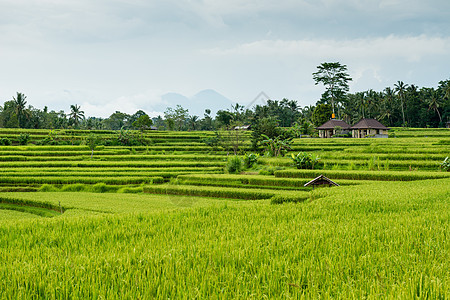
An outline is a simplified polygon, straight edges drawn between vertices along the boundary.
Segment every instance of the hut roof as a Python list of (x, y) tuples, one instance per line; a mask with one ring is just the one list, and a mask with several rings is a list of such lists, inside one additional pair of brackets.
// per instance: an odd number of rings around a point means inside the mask
[(320, 126), (315, 129), (322, 130), (333, 129), (337, 126), (339, 126), (343, 129), (350, 129), (351, 127), (349, 124), (344, 121), (335, 119), (330, 119), (330, 120), (326, 122)]
[(251, 129), (251, 125), (245, 125), (243, 126), (237, 126), (233, 128), (236, 130), (247, 130)]
[(389, 130), (389, 129), (378, 121), (374, 119), (361, 119), (358, 123), (351, 127), (351, 129), (376, 129)]
[(338, 186), (340, 185), (336, 183), (331, 180), (323, 175), (321, 175), (319, 176), (305, 184), (303, 185), (306, 187), (312, 185), (326, 185), (324, 184)]

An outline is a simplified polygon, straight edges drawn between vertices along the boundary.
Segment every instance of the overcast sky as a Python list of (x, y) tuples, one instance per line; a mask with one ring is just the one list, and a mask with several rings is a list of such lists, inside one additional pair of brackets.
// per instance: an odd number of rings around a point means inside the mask
[(368, 89), (381, 90), (400, 80), (420, 86), (435, 87), (440, 80), (450, 79), (450, 0), (261, 0), (163, 0), (0, 0), (0, 103), (9, 100), (18, 92), (26, 93), (28, 104), (41, 109), (47, 105), (49, 109), (69, 111), (70, 104), (79, 104), (88, 116), (106, 117), (117, 110), (129, 113), (142, 109), (152, 115), (156, 114), (154, 107), (161, 102), (161, 96), (169, 92), (179, 93), (188, 97), (206, 89), (213, 89), (236, 103), (249, 104), (262, 90), (273, 99), (287, 98), (298, 101), (301, 106), (314, 104), (320, 97), (324, 87), (314, 85), (312, 74), (320, 63), (338, 61), (346, 65), (353, 80), (349, 92), (363, 91)]

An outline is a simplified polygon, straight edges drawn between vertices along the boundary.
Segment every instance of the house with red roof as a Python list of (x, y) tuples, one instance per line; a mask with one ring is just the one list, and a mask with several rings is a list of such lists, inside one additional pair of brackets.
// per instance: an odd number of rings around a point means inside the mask
[(352, 137), (355, 138), (363, 138), (367, 137), (382, 138), (387, 138), (388, 136), (388, 131), (389, 129), (378, 121), (374, 119), (370, 119), (364, 118), (366, 119), (362, 119), (357, 123), (351, 127), (352, 133)]
[(330, 138), (335, 135), (338, 134), (346, 134), (350, 132), (351, 128), (349, 124), (344, 121), (336, 119), (331, 119), (322, 125), (316, 128), (319, 132), (319, 137), (322, 138)]

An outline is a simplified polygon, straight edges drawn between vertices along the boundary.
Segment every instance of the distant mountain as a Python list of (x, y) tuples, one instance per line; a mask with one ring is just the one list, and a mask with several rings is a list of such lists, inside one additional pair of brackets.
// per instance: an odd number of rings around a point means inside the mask
[(168, 106), (169, 107), (175, 108), (177, 104), (180, 105), (184, 108), (188, 109), (190, 115), (196, 115), (202, 118), (206, 109), (210, 109), (213, 116), (215, 115), (218, 110), (223, 110), (230, 109), (234, 102), (222, 95), (216, 91), (211, 89), (200, 91), (200, 92), (191, 97), (187, 97), (183, 95), (176, 93), (167, 93), (162, 96), (162, 103), (158, 104), (153, 107), (154, 110), (164, 112)]

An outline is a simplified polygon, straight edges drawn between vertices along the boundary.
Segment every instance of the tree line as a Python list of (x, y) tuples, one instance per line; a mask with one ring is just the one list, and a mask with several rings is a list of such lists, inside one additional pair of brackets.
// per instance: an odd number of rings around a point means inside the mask
[(348, 82), (352, 80), (347, 73), (347, 66), (339, 63), (322, 63), (313, 75), (316, 84), (324, 84), (325, 91), (315, 105), (300, 107), (297, 101), (288, 99), (276, 100), (269, 100), (264, 104), (248, 107), (238, 104), (219, 110), (213, 118), (210, 109), (206, 108), (203, 116), (190, 115), (188, 110), (179, 105), (173, 108), (168, 107), (162, 116), (151, 118), (141, 109), (132, 115), (117, 111), (107, 118), (86, 117), (80, 106), (76, 104), (70, 106), (70, 112), (48, 110), (46, 106), (42, 111), (27, 104), (27, 97), (22, 93), (18, 93), (0, 107), (0, 127), (7, 128), (65, 129), (70, 128), (96, 130), (149, 129), (152, 125), (153, 129), (185, 131), (229, 129), (238, 126), (250, 125), (256, 127), (271, 124), (280, 127), (289, 127), (296, 126), (304, 134), (310, 134), (314, 127), (320, 126), (334, 115), (350, 124), (354, 124), (362, 118), (375, 118), (388, 127), (443, 127), (450, 118), (450, 80), (440, 81), (437, 88), (420, 87), (400, 81), (381, 91), (370, 90), (348, 94)]

